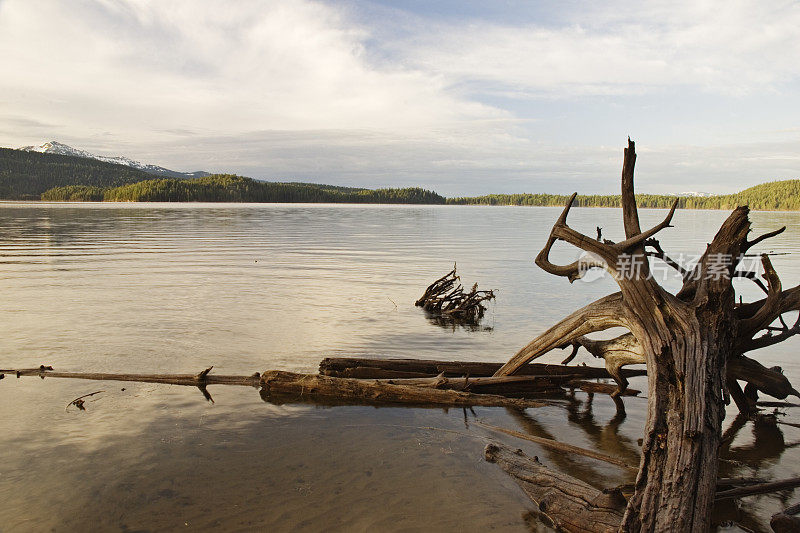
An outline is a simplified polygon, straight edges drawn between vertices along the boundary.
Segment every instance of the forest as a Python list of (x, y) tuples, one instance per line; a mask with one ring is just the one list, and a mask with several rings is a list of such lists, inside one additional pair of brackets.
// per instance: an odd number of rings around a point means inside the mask
[(123, 165), (109, 163), (93, 159), (53, 154), (30, 152), (5, 148), (0, 148), (0, 198), (18, 200), (39, 200), (42, 193), (54, 187), (79, 186), (90, 187), (113, 187), (152, 178), (151, 174)]
[[(249, 202), (382, 203), (469, 205), (562, 206), (568, 197), (564, 195), (538, 193), (496, 194), (474, 197), (446, 198), (432, 191), (416, 187), (403, 188), (367, 189), (299, 182), (267, 182), (230, 174), (218, 174), (197, 178), (155, 178), (150, 174), (127, 166), (84, 158), (0, 148), (0, 198), (11, 200), (78, 201)], [(800, 210), (800, 180), (784, 180), (760, 184), (734, 194), (705, 197), (678, 197), (678, 208), (711, 209), (732, 209), (740, 205), (746, 205), (755, 210)], [(621, 207), (620, 195), (578, 195), (573, 205), (577, 207)], [(667, 195), (637, 194), (637, 202), (641, 208), (669, 208), (676, 197)]]
[[(734, 194), (703, 197), (678, 197), (678, 208), (701, 209), (732, 209), (740, 205), (746, 205), (755, 210), (800, 210), (800, 180), (782, 180), (757, 185)], [(496, 194), (474, 197), (447, 198), (447, 203), (458, 205), (504, 205), (527, 206), (563, 206), (568, 199), (568, 195), (538, 194), (524, 194)], [(572, 205), (579, 207), (621, 207), (621, 195), (578, 195)], [(669, 208), (675, 200), (674, 196), (665, 195), (637, 194), (636, 199), (639, 206), (643, 208)]]
[(44, 201), (107, 201), (130, 202), (247, 202), (262, 203), (266, 202), (287, 203), (390, 203), (413, 204), (445, 204), (445, 198), (433, 192), (418, 188), (361, 189), (316, 185), (312, 184), (265, 182), (228, 174), (219, 174), (193, 179), (151, 179), (117, 187), (101, 188), (93, 186), (67, 186), (54, 188), (44, 192), (41, 197)]

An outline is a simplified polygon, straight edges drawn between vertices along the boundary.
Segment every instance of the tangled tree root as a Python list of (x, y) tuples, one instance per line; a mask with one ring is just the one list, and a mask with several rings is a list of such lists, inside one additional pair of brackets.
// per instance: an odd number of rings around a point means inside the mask
[(493, 290), (479, 290), (476, 282), (469, 292), (465, 292), (456, 271), (456, 264), (454, 268), (448, 273), (428, 286), (423, 295), (415, 302), (416, 306), (421, 307), (432, 314), (466, 323), (477, 323), (484, 315), (486, 308), (483, 302), (494, 299), (495, 295)]

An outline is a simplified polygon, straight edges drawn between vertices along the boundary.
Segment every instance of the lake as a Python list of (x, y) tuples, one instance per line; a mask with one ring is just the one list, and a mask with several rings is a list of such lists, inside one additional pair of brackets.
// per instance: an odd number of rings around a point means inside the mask
[[(505, 361), (540, 332), (578, 308), (617, 289), (608, 278), (570, 283), (541, 271), (532, 263), (561, 209), (516, 207), (235, 204), (60, 204), (4, 202), (0, 207), (0, 368), (52, 365), (56, 370), (146, 373), (195, 373), (209, 366), (224, 374), (250, 374), (270, 369), (314, 372), (323, 357), (348, 356)], [(6, 377), (0, 385), (0, 531), (148, 531), (205, 529), (291, 531), (527, 531), (539, 527), (524, 516), (533, 506), (512, 480), (481, 457), (487, 436), (505, 442), (602, 488), (632, 481), (632, 474), (590, 459), (562, 456), (528, 442), (490, 433), (479, 421), (568, 442), (636, 461), (646, 408), (645, 398), (626, 398), (627, 417), (617, 416), (611, 398), (578, 393), (562, 405), (517, 411), (498, 408), (448, 409), (345, 407), (267, 403), (250, 387), (209, 386), (214, 403), (207, 402), (196, 388), (154, 384)], [(780, 478), (800, 475), (800, 428), (747, 426), (736, 432), (720, 474)], [(464, 284), (498, 291), (478, 329), (438, 324), (412, 305), (429, 283), (448, 272), (456, 261)], [(786, 233), (764, 243), (786, 288), (800, 283), (800, 213), (756, 212), (751, 215), (756, 233), (787, 225)], [(668, 254), (689, 261), (704, 250), (728, 212), (681, 210), (659, 237)], [(718, 510), (725, 530), (769, 531), (769, 515), (797, 500), (791, 491), (747, 498)], [(583, 208), (571, 212), (569, 225), (592, 236), (599, 224), (605, 237), (618, 240), (622, 233), (620, 210)], [(766, 366), (780, 365), (794, 385), (800, 385), (797, 338), (755, 354)], [(746, 299), (760, 298), (760, 291), (747, 280), (736, 283)], [(666, 211), (642, 210), (642, 227), (656, 224)], [(552, 256), (562, 262), (576, 259), (577, 252), (563, 245)], [(67, 405), (73, 399), (99, 390), (80, 411)], [(567, 354), (557, 350), (539, 361), (558, 362)], [(600, 364), (584, 351), (574, 363)], [(645, 391), (645, 379), (635, 378), (630, 386)], [(663, 283), (675, 289), (679, 282), (671, 275)], [(730, 409), (723, 428), (730, 426), (736, 410)]]

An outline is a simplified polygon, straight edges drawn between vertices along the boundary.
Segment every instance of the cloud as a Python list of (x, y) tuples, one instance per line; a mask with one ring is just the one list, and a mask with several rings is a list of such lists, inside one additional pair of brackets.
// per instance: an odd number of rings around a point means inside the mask
[(515, 25), (460, 21), (440, 24), (422, 34), (415, 34), (387, 45), (395, 56), (416, 67), (441, 73), (451, 85), (512, 97), (548, 96), (555, 97), (638, 94), (666, 88), (694, 87), (717, 94), (736, 95), (781, 88), (784, 84), (799, 79), (800, 41), (797, 37), (800, 24), (800, 4), (785, 2), (767, 3), (735, 0), (723, 6), (716, 2), (622, 2), (580, 5), (559, 25), (544, 26), (535, 22)]
[(111, 128), (129, 140), (178, 129), (217, 134), (269, 129), (285, 130), (356, 129), (403, 131), (430, 130), (476, 119), (498, 119), (507, 113), (447, 94), (437, 76), (417, 70), (368, 65), (362, 43), (367, 31), (347, 23), (336, 9), (319, 3), (300, 1), (223, 3), (202, 0), (154, 1), (79, 1), (8, 0), (0, 5), (0, 47), (11, 52), (0, 57), (5, 105), (34, 116), (54, 117), (85, 132)]
[(443, 16), (434, 9), (415, 12), (353, 0), (347, 3), (302, 0), (225, 2), (210, 0), (0, 0), (0, 145), (17, 146), (54, 139), (98, 153), (126, 156), (182, 170), (230, 171), (262, 178), (311, 180), (364, 186), (423, 185), (449, 195), (526, 191), (567, 192), (614, 192), (626, 134), (639, 140), (641, 191), (668, 192), (683, 188), (738, 189), (760, 180), (798, 177), (800, 163), (790, 155), (800, 147), (796, 98), (800, 60), (800, 5), (733, 1), (722, 7), (714, 3), (566, 3), (549, 13), (540, 5), (530, 17), (493, 5), (487, 16), (476, 3), (468, 14)]

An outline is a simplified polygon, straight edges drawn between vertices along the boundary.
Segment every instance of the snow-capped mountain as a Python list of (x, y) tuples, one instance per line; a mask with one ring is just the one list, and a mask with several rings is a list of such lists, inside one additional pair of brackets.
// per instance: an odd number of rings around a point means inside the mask
[(709, 197), (715, 195), (712, 193), (707, 192), (691, 191), (686, 191), (674, 195), (674, 196), (687, 197)]
[(104, 156), (96, 155), (86, 151), (74, 148), (56, 141), (50, 141), (37, 146), (27, 146), (19, 148), (19, 150), (62, 155), (94, 159), (111, 163), (124, 165), (141, 170), (148, 173), (161, 176), (183, 178), (203, 177), (210, 174), (204, 171), (190, 172), (180, 172), (154, 165), (142, 163), (123, 156)]

